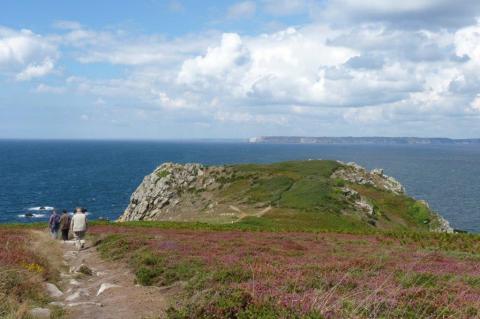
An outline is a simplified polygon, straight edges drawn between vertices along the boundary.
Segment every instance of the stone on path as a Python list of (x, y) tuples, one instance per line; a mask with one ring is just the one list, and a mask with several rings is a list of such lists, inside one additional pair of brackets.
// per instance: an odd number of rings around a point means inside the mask
[(66, 298), (64, 299), (67, 301), (73, 301), (81, 297), (82, 296), (89, 296), (90, 294), (87, 289), (83, 288), (84, 289), (79, 289), (74, 293)]
[(67, 307), (75, 307), (79, 306), (90, 305), (102, 307), (103, 305), (101, 303), (91, 302), (77, 302), (75, 303), (71, 303), (67, 304)]
[(53, 298), (58, 298), (63, 296), (63, 292), (59, 290), (57, 286), (51, 283), (46, 283), (45, 285), (48, 295)]
[(45, 308), (32, 308), (34, 309), (30, 310), (30, 315), (34, 318), (50, 318), (51, 312), (49, 309)]
[(54, 301), (56, 302), (50, 302), (49, 305), (54, 306), (60, 307), (64, 307), (66, 305), (62, 302)]
[(80, 284), (77, 280), (73, 279), (70, 279), (69, 284), (72, 285), (76, 286), (80, 286)]
[(107, 283), (102, 283), (97, 293), (97, 297), (105, 291), (112, 288), (116, 288), (120, 287), (119, 285)]

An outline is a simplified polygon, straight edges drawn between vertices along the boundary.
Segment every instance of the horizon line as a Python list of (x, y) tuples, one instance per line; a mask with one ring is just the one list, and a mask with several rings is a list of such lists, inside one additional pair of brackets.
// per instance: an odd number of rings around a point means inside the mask
[(480, 140), (480, 137), (464, 137), (460, 138), (456, 137), (434, 136), (423, 137), (421, 136), (386, 136), (378, 135), (356, 136), (351, 135), (337, 136), (332, 136), (294, 135), (256, 135), (258, 136), (242, 137), (197, 137), (185, 138), (181, 137), (177, 138), (131, 138), (127, 137), (111, 138), (74, 138), (76, 137), (68, 138), (56, 138), (42, 137), (38, 138), (32, 137), (0, 137), (0, 141), (239, 141), (241, 140), (248, 141), (253, 138), (268, 138), (272, 137), (293, 138), (389, 138), (393, 139), (398, 138), (434, 139), (465, 140)]

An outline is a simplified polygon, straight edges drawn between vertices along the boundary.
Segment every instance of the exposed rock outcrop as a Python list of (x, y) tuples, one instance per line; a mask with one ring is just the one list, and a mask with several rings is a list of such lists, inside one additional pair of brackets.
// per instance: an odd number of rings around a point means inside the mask
[(346, 163), (340, 162), (344, 167), (337, 170), (333, 173), (332, 178), (337, 178), (345, 180), (354, 183), (364, 185), (369, 185), (392, 192), (396, 194), (404, 194), (405, 190), (401, 183), (394, 178), (390, 176), (385, 175), (383, 169), (374, 169), (370, 172), (361, 166), (357, 164), (352, 162)]
[(193, 194), (214, 190), (221, 186), (221, 181), (229, 178), (231, 173), (227, 167), (221, 166), (211, 166), (207, 167), (200, 164), (185, 164), (165, 163), (160, 166), (152, 173), (144, 178), (144, 180), (132, 195), (130, 201), (129, 205), (122, 216), (120, 217), (120, 221), (144, 220), (156, 220), (160, 219), (177, 208), (175, 206), (189, 206), (184, 202), (189, 200), (181, 195), (187, 191)]
[[(405, 189), (403, 185), (393, 177), (384, 174), (384, 170), (377, 168), (370, 171), (359, 165), (353, 162), (345, 163), (338, 161), (344, 166), (341, 168), (336, 170), (331, 177), (341, 179), (353, 183), (363, 185), (370, 185), (380, 189), (392, 192), (398, 195), (405, 195)], [(373, 206), (369, 203), (368, 199), (362, 196), (355, 191), (347, 187), (343, 187), (342, 190), (347, 199), (353, 200), (354, 205), (359, 211), (371, 216), (375, 213)], [(439, 214), (432, 211), (434, 221), (430, 226), (432, 231), (441, 232), (453, 233), (454, 229), (450, 225), (448, 221)], [(418, 200), (429, 209), (430, 208), (427, 202), (423, 200)]]
[(348, 187), (342, 187), (341, 189), (343, 193), (347, 200), (351, 201), (356, 209), (360, 212), (363, 213), (368, 216), (372, 216), (374, 213), (374, 207), (368, 202), (367, 198), (366, 198), (362, 196), (356, 191)]

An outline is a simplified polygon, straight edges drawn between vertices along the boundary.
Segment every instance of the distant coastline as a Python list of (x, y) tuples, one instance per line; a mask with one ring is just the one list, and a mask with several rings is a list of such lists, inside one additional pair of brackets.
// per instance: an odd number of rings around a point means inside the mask
[(249, 139), (249, 143), (270, 144), (379, 144), (386, 145), (390, 144), (395, 145), (410, 145), (414, 144), (427, 145), (431, 144), (438, 145), (461, 145), (480, 144), (480, 139), (462, 139), (440, 138), (403, 137), (324, 137), (291, 136), (290, 136), (262, 136), (258, 137), (253, 137)]

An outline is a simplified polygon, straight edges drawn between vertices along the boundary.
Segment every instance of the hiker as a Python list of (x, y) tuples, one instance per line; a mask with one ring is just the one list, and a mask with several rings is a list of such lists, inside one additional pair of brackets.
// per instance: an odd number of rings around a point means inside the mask
[(60, 229), (62, 234), (62, 238), (64, 242), (68, 240), (69, 236), (70, 222), (71, 221), (70, 217), (67, 212), (68, 211), (64, 209), (60, 218)]
[(58, 214), (57, 213), (55, 209), (54, 209), (51, 214), (50, 218), (49, 219), (49, 226), (52, 238), (55, 239), (59, 238), (58, 237), (58, 233), (60, 224), (60, 215)]
[(85, 243), (84, 239), (87, 229), (87, 220), (85, 212), (86, 210), (77, 207), (75, 213), (71, 219), (70, 226), (71, 231), (73, 231), (74, 236), (75, 240), (75, 244), (78, 250), (84, 248)]

